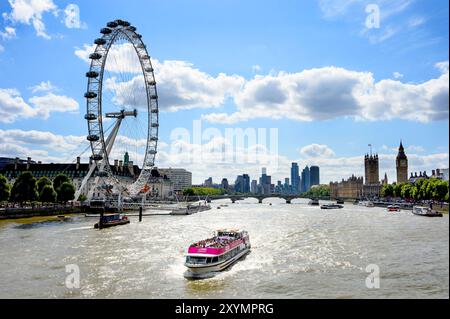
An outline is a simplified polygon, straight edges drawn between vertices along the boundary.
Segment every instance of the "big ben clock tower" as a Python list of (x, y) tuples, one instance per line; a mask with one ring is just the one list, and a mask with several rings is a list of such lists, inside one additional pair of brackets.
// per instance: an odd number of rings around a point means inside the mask
[(406, 154), (405, 156), (404, 148), (402, 144), (402, 142), (400, 142), (400, 144), (398, 154), (396, 160), (397, 181), (397, 185), (399, 183), (406, 183), (408, 180), (408, 160)]

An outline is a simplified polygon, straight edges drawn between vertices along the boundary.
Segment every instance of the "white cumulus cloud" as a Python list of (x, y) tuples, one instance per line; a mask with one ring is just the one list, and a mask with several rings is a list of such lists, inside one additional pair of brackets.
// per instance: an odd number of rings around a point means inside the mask
[(10, 5), (12, 9), (11, 13), (7, 15), (8, 19), (16, 23), (32, 24), (35, 30), (37, 35), (46, 39), (52, 38), (46, 33), (46, 30), (42, 15), (47, 12), (52, 12), (53, 14), (57, 14), (57, 7), (52, 0), (9, 0)]
[(63, 95), (56, 95), (52, 93), (48, 93), (42, 96), (34, 96), (29, 99), (29, 104), (25, 101), (17, 89), (8, 89), (0, 89), (0, 122), (7, 123), (11, 123), (22, 118), (28, 118), (39, 117), (44, 119), (48, 118), (51, 112), (73, 112), (77, 111), (79, 107), (78, 102), (71, 98)]
[(277, 119), (284, 118), (301, 121), (324, 120), (348, 117), (360, 120), (381, 120), (400, 119), (424, 122), (428, 122), (436, 120), (448, 119), (449, 81), (448, 62), (441, 62), (436, 65), (441, 71), (441, 76), (418, 84), (409, 84), (396, 80), (386, 79), (376, 82), (372, 73), (347, 70), (342, 68), (328, 67), (306, 70), (296, 73), (289, 73), (281, 72), (277, 75), (257, 76), (253, 79), (245, 83), (244, 88), (235, 97), (237, 111), (231, 114), (221, 113), (210, 113), (202, 117), (210, 122), (231, 123), (259, 118), (270, 118)]
[(80, 19), (80, 10), (78, 5), (74, 4), (68, 4), (64, 10), (65, 18), (64, 23), (65, 21), (65, 26), (68, 28), (73, 28), (77, 29), (86, 27), (85, 23), (82, 23)]
[(35, 86), (30, 87), (30, 89), (32, 92), (33, 93), (49, 91), (55, 90), (57, 88), (49, 81), (42, 81), (41, 83)]
[[(51, 35), (47, 33), (44, 21), (44, 14), (49, 13), (56, 17), (58, 16), (61, 11), (64, 13), (64, 18), (63, 22), (67, 28), (82, 28), (86, 25), (80, 21), (80, 10), (77, 4), (68, 4), (64, 10), (60, 9), (54, 2), (53, 0), (8, 0), (11, 10), (9, 13), (3, 13), (4, 18), (14, 24), (20, 23), (28, 25), (32, 25), (35, 30), (37, 36), (47, 39), (51, 39)], [(0, 32), (0, 37), (5, 38), (10, 38), (15, 36), (15, 29), (10, 26), (5, 28), (5, 32)]]
[(15, 28), (7, 26), (4, 31), (0, 31), (0, 37), (4, 40), (6, 40), (14, 38), (16, 36), (16, 32)]
[(335, 156), (335, 154), (333, 150), (326, 145), (315, 144), (311, 144), (301, 148), (300, 151), (301, 155), (302, 155), (308, 158), (319, 158), (324, 157), (329, 158)]

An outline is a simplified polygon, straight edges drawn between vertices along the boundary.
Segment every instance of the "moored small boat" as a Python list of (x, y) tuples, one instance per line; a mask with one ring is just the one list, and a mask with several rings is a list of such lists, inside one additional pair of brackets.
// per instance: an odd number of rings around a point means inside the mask
[(342, 199), (337, 199), (336, 204), (344, 204), (344, 200)]
[(443, 214), (433, 210), (429, 207), (421, 206), (414, 206), (412, 212), (414, 214), (419, 216), (430, 217), (443, 217)]
[(387, 205), (387, 210), (390, 212), (399, 212), (400, 210), (400, 206), (396, 205), (389, 205), (388, 207)]
[(319, 200), (317, 199), (311, 199), (308, 204), (308, 205), (315, 206), (319, 206)]
[(101, 218), (100, 216), (100, 221), (94, 225), (94, 228), (99, 229), (122, 225), (130, 223), (130, 222), (127, 216), (122, 216), (119, 214), (104, 214)]
[(194, 279), (205, 278), (214, 274), (227, 268), (249, 252), (251, 247), (249, 237), (247, 231), (231, 230), (223, 229), (216, 232), (214, 237), (194, 243), (188, 249), (184, 265), (189, 269), (184, 273), (185, 278)]
[(344, 207), (343, 205), (333, 204), (325, 204), (320, 206), (322, 210), (323, 209), (340, 209)]

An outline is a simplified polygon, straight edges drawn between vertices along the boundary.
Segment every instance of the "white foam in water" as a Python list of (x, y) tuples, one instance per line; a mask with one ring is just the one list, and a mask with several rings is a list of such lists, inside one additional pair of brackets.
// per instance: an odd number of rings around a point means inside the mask
[(65, 231), (68, 231), (81, 230), (94, 229), (94, 227), (92, 226), (84, 226), (80, 227), (70, 228)]

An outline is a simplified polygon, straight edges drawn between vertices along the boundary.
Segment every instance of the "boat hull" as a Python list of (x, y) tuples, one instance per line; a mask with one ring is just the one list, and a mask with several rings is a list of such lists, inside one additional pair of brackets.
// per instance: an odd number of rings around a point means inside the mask
[(428, 217), (443, 217), (443, 214), (441, 213), (431, 213), (425, 214), (417, 213), (413, 211), (413, 214), (417, 216)]
[(321, 209), (341, 209), (344, 207), (341, 205), (337, 205), (338, 204), (334, 205), (323, 205), (322, 204)]
[(246, 255), (250, 252), (250, 245), (242, 250), (237, 254), (233, 257), (219, 263), (207, 265), (192, 265), (184, 264), (189, 269), (184, 273), (184, 277), (188, 279), (201, 279), (210, 277), (219, 272), (224, 270), (228, 268)]
[(429, 217), (443, 217), (443, 214), (435, 211), (430, 208), (423, 207), (419, 207), (415, 206), (416, 207), (413, 207), (412, 213), (418, 216)]
[(130, 223), (130, 221), (128, 220), (118, 220), (120, 221), (115, 221), (111, 222), (103, 223), (101, 227), (99, 227), (99, 223), (96, 223), (94, 226), (95, 229), (100, 229), (112, 227), (116, 226), (123, 225)]

